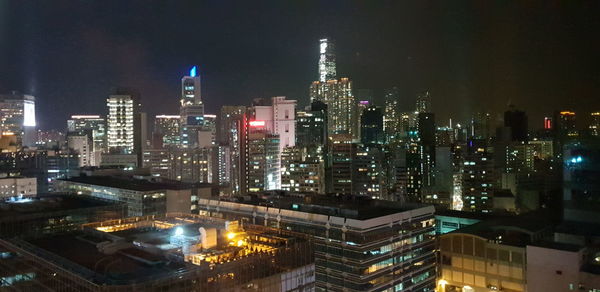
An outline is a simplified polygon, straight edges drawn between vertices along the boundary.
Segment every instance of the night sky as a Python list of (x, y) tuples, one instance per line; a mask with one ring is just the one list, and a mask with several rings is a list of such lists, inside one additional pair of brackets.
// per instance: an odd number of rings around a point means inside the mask
[(335, 39), (337, 48), (338, 76), (353, 78), (355, 88), (374, 89), (376, 94), (386, 87), (398, 86), (402, 92), (401, 103), (405, 110), (412, 109), (416, 92), (427, 89), (431, 90), (433, 107), (439, 124), (446, 124), (447, 118), (464, 119), (473, 111), (486, 110), (496, 114), (504, 111), (510, 101), (529, 113), (531, 127), (542, 126), (541, 118), (556, 109), (570, 108), (581, 114), (600, 109), (600, 1), (360, 1), (159, 1), (56, 1), (0, 0), (0, 93), (15, 89), (36, 96), (38, 121), (42, 129), (66, 128), (66, 119), (72, 114), (106, 114), (105, 99), (116, 86), (136, 87), (141, 93), (144, 110), (151, 114), (177, 114), (181, 78), (192, 65), (198, 65), (203, 81), (203, 97), (208, 113), (216, 113), (221, 105), (249, 104), (252, 98), (284, 95), (307, 104), (309, 83), (317, 78), (318, 39), (324, 35)]

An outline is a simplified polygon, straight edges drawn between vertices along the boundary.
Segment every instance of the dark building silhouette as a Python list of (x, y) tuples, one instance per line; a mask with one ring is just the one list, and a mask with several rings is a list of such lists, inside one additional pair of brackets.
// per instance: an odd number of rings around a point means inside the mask
[(504, 113), (504, 126), (510, 128), (511, 132), (511, 141), (528, 141), (528, 119), (526, 113), (523, 111), (517, 110), (514, 105), (510, 105), (509, 110)]
[(383, 114), (381, 108), (373, 106), (371, 106), (365, 109), (361, 117), (361, 142), (364, 144), (383, 144), (385, 141), (385, 137), (383, 129)]

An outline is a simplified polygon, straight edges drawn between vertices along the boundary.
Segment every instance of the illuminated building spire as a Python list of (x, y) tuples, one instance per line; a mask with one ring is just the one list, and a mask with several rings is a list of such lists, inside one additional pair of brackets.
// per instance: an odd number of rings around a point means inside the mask
[(320, 47), (319, 70), (319, 81), (324, 82), (331, 80), (336, 79), (336, 73), (335, 48), (334, 44), (330, 39), (324, 38), (320, 40)]

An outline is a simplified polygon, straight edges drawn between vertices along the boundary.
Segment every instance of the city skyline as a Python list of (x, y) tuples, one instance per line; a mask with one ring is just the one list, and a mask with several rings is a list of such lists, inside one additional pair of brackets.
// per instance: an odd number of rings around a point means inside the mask
[[(384, 89), (396, 86), (400, 89), (400, 106), (410, 111), (418, 92), (429, 90), (432, 96), (432, 106), (440, 122), (451, 118), (465, 121), (473, 112), (488, 111), (497, 117), (512, 103), (531, 116), (530, 128), (541, 128), (543, 117), (558, 109), (570, 109), (587, 117), (588, 106), (598, 107), (598, 60), (593, 52), (600, 48), (600, 42), (590, 35), (600, 24), (592, 18), (595, 7), (562, 4), (525, 8), (512, 4), (483, 5), (475, 15), (466, 12), (475, 8), (465, 4), (427, 6), (423, 4), (395, 3), (387, 7), (365, 4), (319, 6), (312, 2), (301, 5), (288, 4), (227, 7), (223, 4), (193, 4), (182, 18), (174, 16), (183, 5), (174, 4), (165, 14), (155, 2), (140, 10), (134, 4), (99, 4), (49, 5), (30, 3), (3, 2), (5, 26), (17, 29), (1, 31), (0, 88), (3, 92), (16, 90), (36, 96), (39, 125), (41, 129), (64, 128), (63, 121), (73, 114), (106, 114), (98, 110), (115, 87), (126, 86), (140, 90), (144, 109), (149, 114), (177, 114), (179, 79), (195, 64), (203, 81), (203, 94), (207, 112), (216, 113), (222, 105), (248, 104), (255, 97), (285, 96), (299, 101), (299, 105), (308, 105), (308, 85), (318, 78), (316, 68), (319, 56), (318, 39), (329, 37), (336, 42), (338, 76), (350, 77), (356, 89), (373, 89), (380, 98)], [(78, 12), (57, 20), (52, 17), (67, 8)], [(90, 19), (84, 17), (94, 13), (107, 16)], [(529, 18), (517, 17), (517, 7), (520, 13), (531, 14)], [(251, 15), (250, 19), (242, 20), (244, 13)], [(190, 39), (189, 45), (175, 45)], [(145, 24), (147, 19), (154, 19), (153, 24)], [(136, 17), (128, 17), (135, 8)], [(295, 14), (298, 9), (303, 12), (302, 17)], [(506, 28), (498, 23), (512, 23)], [(545, 29), (552, 29), (553, 34), (546, 34)], [(171, 41), (166, 43), (157, 41), (164, 38)]]

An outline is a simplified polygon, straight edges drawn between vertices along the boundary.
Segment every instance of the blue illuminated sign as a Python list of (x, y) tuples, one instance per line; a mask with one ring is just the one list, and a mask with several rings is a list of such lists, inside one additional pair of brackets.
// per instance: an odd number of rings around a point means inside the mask
[(190, 76), (192, 77), (196, 77), (197, 75), (197, 67), (195, 66), (193, 66), (190, 71)]

